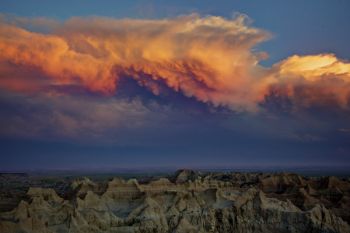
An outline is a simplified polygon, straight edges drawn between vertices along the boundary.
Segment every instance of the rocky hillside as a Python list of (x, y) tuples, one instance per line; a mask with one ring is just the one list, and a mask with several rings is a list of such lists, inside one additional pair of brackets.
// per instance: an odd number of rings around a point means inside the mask
[(106, 183), (94, 182), (86, 178), (76, 180), (70, 183), (69, 191), (60, 196), (55, 190), (50, 188), (34, 187), (29, 188), (25, 196), (13, 210), (0, 213), (0, 233), (66, 233), (113, 232), (117, 233), (128, 232), (159, 232), (184, 233), (199, 232), (280, 233), (297, 232), (314, 233), (350, 233), (350, 180), (333, 177), (321, 177), (313, 178), (283, 173), (276, 174), (254, 173), (202, 173), (186, 170), (180, 170), (174, 176), (154, 179), (144, 180), (114, 178)]

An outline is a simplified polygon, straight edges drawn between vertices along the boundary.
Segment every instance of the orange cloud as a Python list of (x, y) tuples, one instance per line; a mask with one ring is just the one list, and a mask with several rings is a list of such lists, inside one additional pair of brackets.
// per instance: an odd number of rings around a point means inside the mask
[(273, 66), (274, 71), (273, 75), (278, 79), (278, 85), (287, 87), (288, 91), (287, 95), (296, 101), (298, 105), (302, 105), (306, 106), (328, 104), (337, 105), (338, 107), (347, 108), (349, 107), (350, 92), (350, 64), (337, 58), (332, 54), (321, 54), (317, 55), (301, 56), (294, 55)]
[[(297, 103), (307, 105), (325, 101), (329, 97), (343, 108), (348, 106), (350, 77), (349, 64), (330, 54), (309, 56), (293, 56), (269, 68), (261, 67), (258, 63), (265, 54), (251, 52), (254, 46), (270, 37), (269, 33), (252, 27), (248, 24), (245, 16), (239, 16), (233, 20), (213, 16), (201, 18), (197, 14), (170, 19), (156, 20), (145, 20), (93, 18), (73, 18), (60, 25), (56, 25), (51, 33), (40, 33), (32, 32), (3, 20), (0, 26), (0, 71), (7, 69), (8, 65), (35, 69), (47, 78), (46, 83), (57, 85), (71, 84), (80, 85), (90, 90), (107, 94), (118, 91), (118, 80), (122, 77), (132, 78), (155, 94), (160, 94), (162, 84), (189, 97), (193, 97), (200, 101), (218, 106), (225, 106), (234, 110), (256, 111), (258, 105), (273, 89), (277, 89)], [(0, 84), (3, 88), (24, 89), (27, 84), (25, 74), (13, 72), (14, 77), (8, 69), (6, 75), (1, 75)], [(42, 18), (39, 24), (50, 25), (52, 21), (46, 24)]]

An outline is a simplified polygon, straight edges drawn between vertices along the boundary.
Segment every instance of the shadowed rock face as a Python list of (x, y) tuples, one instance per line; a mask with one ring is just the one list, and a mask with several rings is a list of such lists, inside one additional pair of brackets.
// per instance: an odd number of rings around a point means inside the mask
[(176, 173), (174, 177), (166, 177), (140, 184), (136, 179), (125, 180), (120, 178), (114, 178), (106, 184), (96, 183), (86, 178), (74, 181), (70, 184), (71, 193), (63, 198), (58, 195), (54, 189), (37, 187), (28, 189), (26, 198), (11, 211), (0, 213), (0, 233), (61, 233), (65, 232), (76, 233), (99, 232), (181, 232), (185, 233), (198, 232), (281, 233), (315, 232), (333, 233), (349, 233), (350, 182), (335, 177), (317, 178), (308, 178), (293, 174), (231, 173), (200, 173), (187, 170), (183, 170)]

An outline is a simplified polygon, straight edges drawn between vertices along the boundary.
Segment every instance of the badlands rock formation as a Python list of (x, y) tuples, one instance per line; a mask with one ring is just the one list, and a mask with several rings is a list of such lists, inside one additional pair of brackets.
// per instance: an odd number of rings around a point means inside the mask
[(54, 189), (37, 187), (28, 189), (26, 200), (21, 200), (17, 207), (12, 210), (0, 214), (0, 233), (93, 233), (97, 232), (106, 233), (142, 233), (161, 232), (182, 233), (200, 232), (277, 233), (323, 233), (349, 233), (350, 187), (350, 181), (334, 177), (318, 178), (308, 178), (293, 174), (231, 173), (201, 173), (185, 170), (177, 172), (173, 177), (162, 178), (145, 182), (139, 182), (135, 179), (126, 180), (119, 178), (114, 178), (106, 184), (94, 182), (86, 178), (77, 180), (71, 183), (70, 193), (63, 198), (58, 195)]

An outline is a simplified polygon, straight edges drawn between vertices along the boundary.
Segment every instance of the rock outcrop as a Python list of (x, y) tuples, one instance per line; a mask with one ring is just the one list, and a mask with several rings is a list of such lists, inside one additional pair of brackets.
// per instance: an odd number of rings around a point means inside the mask
[(349, 192), (349, 181), (336, 178), (308, 178), (293, 174), (231, 173), (215, 173), (199, 174), (193, 171), (183, 170), (176, 173), (175, 177), (162, 178), (141, 184), (135, 179), (126, 180), (119, 178), (115, 178), (108, 183), (107, 187), (101, 188), (99, 183), (95, 183), (88, 179), (74, 180), (71, 185), (74, 195), (67, 199), (60, 197), (53, 189), (43, 188), (30, 188), (27, 193), (27, 199), (21, 201), (15, 209), (0, 214), (0, 233), (86, 233), (90, 232), (113, 233), (125, 232), (129, 233), (174, 232), (181, 233), (200, 232), (207, 233), (212, 232), (265, 233), (296, 233), (300, 232), (321, 233), (350, 233), (350, 227), (348, 222)]

